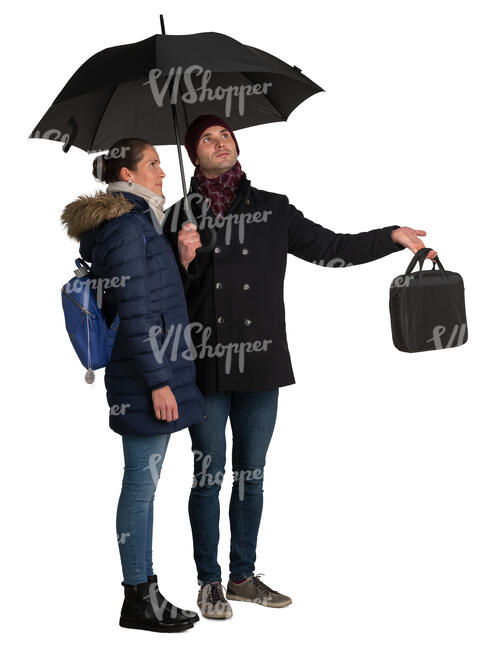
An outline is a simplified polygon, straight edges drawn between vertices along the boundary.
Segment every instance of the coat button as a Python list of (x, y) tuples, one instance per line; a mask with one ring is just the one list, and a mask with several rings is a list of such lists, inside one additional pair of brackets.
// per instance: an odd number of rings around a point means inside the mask
[(215, 286), (217, 290), (218, 289), (221, 289), (223, 286), (221, 282), (217, 282)]
[(247, 318), (244, 320), (244, 324), (248, 326), (253, 322), (249, 319)]
[(245, 255), (247, 255), (249, 252), (247, 248), (243, 248), (242, 250), (242, 254)]
[(221, 252), (221, 248), (220, 247), (215, 247), (214, 252), (214, 253), (219, 254)]
[(217, 319), (218, 324), (219, 323), (223, 323), (224, 322), (224, 318), (221, 316), (220, 315)]
[(248, 283), (244, 283), (246, 284), (243, 284), (243, 290), (248, 290), (250, 289), (250, 285)]

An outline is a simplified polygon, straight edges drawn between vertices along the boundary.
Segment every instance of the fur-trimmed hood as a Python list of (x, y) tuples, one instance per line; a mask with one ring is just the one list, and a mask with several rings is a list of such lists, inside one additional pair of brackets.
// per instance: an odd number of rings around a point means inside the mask
[(81, 195), (74, 201), (66, 205), (61, 216), (61, 220), (66, 229), (68, 236), (78, 241), (80, 241), (83, 234), (99, 226), (103, 221), (119, 217), (131, 210), (135, 205), (121, 194), (113, 194), (100, 191), (93, 195)]

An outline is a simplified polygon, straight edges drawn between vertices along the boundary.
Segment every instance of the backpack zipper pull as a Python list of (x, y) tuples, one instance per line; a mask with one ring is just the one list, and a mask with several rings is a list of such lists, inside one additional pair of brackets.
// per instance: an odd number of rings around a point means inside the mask
[(89, 367), (85, 375), (85, 379), (86, 383), (90, 384), (94, 383), (95, 379), (95, 374), (93, 370), (90, 366), (91, 366), (90, 343), (90, 312), (87, 310), (85, 310), (86, 314), (87, 334), (88, 356), (88, 361)]

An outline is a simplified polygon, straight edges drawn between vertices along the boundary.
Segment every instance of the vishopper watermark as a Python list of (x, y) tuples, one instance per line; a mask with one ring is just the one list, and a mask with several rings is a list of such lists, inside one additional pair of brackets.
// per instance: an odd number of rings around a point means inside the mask
[[(104, 160), (123, 158), (125, 158), (126, 154), (132, 148), (129, 146), (123, 146), (121, 147), (114, 147), (110, 149), (107, 153), (96, 157), (96, 166), (95, 170), (97, 178), (101, 178), (103, 174), (103, 164)], [(87, 153), (96, 153), (96, 151), (90, 151)]]
[[(272, 214), (272, 210), (267, 210), (251, 212), (231, 213), (223, 215), (214, 215), (210, 213), (210, 199), (199, 193), (193, 193), (187, 196), (191, 207), (193, 202), (201, 206), (200, 213), (194, 217), (200, 220), (196, 223), (198, 232), (207, 229), (225, 229), (224, 242), (228, 246), (231, 242), (233, 226), (238, 226), (237, 230), (238, 242), (243, 244), (245, 237), (245, 226), (250, 224), (267, 223), (268, 219)], [(181, 207), (179, 202), (165, 211), (165, 220), (170, 219), (169, 228), (171, 232), (177, 232)], [(173, 214), (169, 213), (172, 208)]]
[[(461, 324), (455, 324), (449, 337), (446, 344), (444, 346), (441, 337), (445, 332), (447, 328), (443, 325), (436, 325), (433, 329), (433, 334), (431, 338), (426, 340), (429, 342), (433, 342), (436, 349), (441, 349), (459, 346), (463, 344), (464, 339), (466, 332), (467, 326), (466, 322)], [(458, 334), (458, 338), (456, 344), (453, 346), (455, 339)]]
[(130, 536), (130, 533), (124, 532), (122, 532), (119, 536), (117, 533), (117, 538), (118, 544), (125, 544), (126, 538)]
[(311, 263), (326, 267), (332, 267), (336, 268), (343, 267), (353, 266), (353, 263), (347, 262), (341, 258), (333, 258), (329, 260), (319, 259), (321, 260), (312, 260)]
[(144, 468), (149, 470), (151, 474), (151, 477), (155, 487), (157, 487), (158, 481), (160, 476), (160, 472), (162, 465), (163, 455), (156, 453), (150, 455), (149, 460), (149, 465)]
[(128, 408), (129, 409), (131, 405), (128, 403), (123, 403), (125, 404), (113, 404), (110, 408), (110, 415), (116, 416), (121, 415), (125, 415)]
[(411, 282), (411, 281), (415, 279), (415, 275), (405, 275), (401, 276), (395, 277), (390, 286), (390, 288), (392, 288), (409, 287)]
[(74, 293), (77, 294), (83, 293), (83, 299), (85, 305), (88, 301), (88, 293), (92, 288), (96, 294), (96, 300), (98, 308), (102, 308), (103, 296), (105, 291), (112, 288), (125, 287), (127, 282), (132, 277), (128, 275), (122, 276), (114, 276), (110, 278), (89, 278), (85, 277), (81, 278), (75, 278), (68, 284), (64, 286), (64, 291), (68, 294)]
[(233, 225), (238, 225), (238, 243), (244, 243), (245, 229), (245, 224), (258, 223), (266, 223), (269, 215), (273, 212), (270, 210), (266, 211), (257, 211), (252, 213), (229, 214), (222, 217), (206, 215), (201, 221), (197, 230), (202, 230), (206, 227), (213, 228), (225, 228), (224, 244), (228, 246), (231, 242), (232, 229)]
[[(207, 472), (212, 462), (212, 456), (209, 454), (205, 454), (200, 450), (193, 450), (195, 469), (193, 477), (192, 488), (217, 485), (221, 486), (224, 478), (224, 471), (220, 470), (214, 473)], [(254, 469), (237, 470), (233, 470), (233, 480), (237, 487), (240, 501), (244, 500), (246, 482), (251, 481), (262, 481), (264, 477), (264, 472), (263, 468), (252, 468)], [(201, 466), (197, 465), (201, 461)]]
[[(272, 343), (272, 339), (223, 343), (218, 343), (213, 346), (207, 343), (212, 333), (210, 326), (205, 327), (201, 322), (192, 322), (183, 327), (180, 322), (176, 327), (173, 323), (166, 331), (162, 346), (160, 346), (160, 338), (163, 333), (162, 327), (158, 325), (152, 326), (149, 330), (149, 337), (144, 339), (144, 342), (150, 342), (153, 354), (158, 363), (162, 363), (166, 350), (172, 341), (172, 349), (169, 357), (173, 362), (178, 358), (178, 354), (181, 336), (183, 336), (187, 347), (181, 351), (182, 358), (193, 361), (198, 358), (221, 358), (225, 356), (225, 373), (230, 375), (233, 354), (238, 354), (238, 368), (240, 373), (244, 373), (245, 353), (268, 351), (268, 345)], [(201, 333), (201, 342), (195, 346), (191, 336), (191, 331), (194, 327)]]
[(42, 132), (38, 130), (32, 132), (30, 136), (31, 138), (40, 139), (46, 139), (56, 141), (61, 141), (66, 145), (70, 139), (70, 135), (67, 133), (62, 133), (59, 129), (53, 128)]
[[(159, 589), (157, 582), (153, 582), (149, 584), (149, 592), (150, 602), (155, 616), (160, 621), (163, 619), (164, 611), (166, 611), (166, 615), (172, 619), (175, 619), (178, 615), (178, 608), (167, 600), (163, 595), (160, 604), (159, 602), (160, 598), (158, 597)], [(185, 615), (190, 617), (195, 613), (189, 610), (181, 610)]]
[[(30, 138), (37, 139), (45, 139), (62, 142), (67, 145), (70, 140), (71, 136), (69, 133), (62, 133), (58, 128), (52, 128), (42, 132), (40, 130), (36, 130), (31, 133)], [(106, 159), (117, 158), (124, 158), (131, 147), (122, 147), (114, 147), (104, 154), (97, 160), (96, 169), (100, 176), (102, 172), (102, 158)], [(101, 154), (104, 149), (88, 149), (87, 152), (90, 155), (96, 153)]]
[[(225, 101), (225, 116), (230, 118), (233, 98), (237, 98), (238, 114), (243, 117), (245, 108), (245, 96), (266, 95), (269, 89), (273, 84), (269, 82), (251, 84), (208, 87), (213, 74), (211, 70), (205, 69), (199, 65), (190, 65), (184, 69), (180, 66), (176, 68), (172, 67), (166, 76), (163, 85), (159, 89), (158, 80), (163, 73), (162, 69), (156, 68), (150, 69), (149, 78), (143, 85), (149, 85), (155, 102), (159, 107), (163, 106), (166, 93), (170, 93), (170, 103), (175, 104), (180, 100), (187, 104), (192, 104), (216, 101)], [(195, 87), (193, 77), (197, 77), (201, 85)], [(181, 80), (187, 92), (180, 93)]]

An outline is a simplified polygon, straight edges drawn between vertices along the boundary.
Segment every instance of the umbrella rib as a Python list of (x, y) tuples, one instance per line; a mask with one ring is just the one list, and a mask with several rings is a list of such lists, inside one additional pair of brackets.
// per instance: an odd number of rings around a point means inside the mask
[(93, 136), (90, 149), (93, 150), (94, 142), (98, 134), (98, 131), (100, 126), (106, 110), (119, 85), (119, 84), (115, 86), (114, 86), (112, 91), (101, 114), (101, 116), (98, 123)]
[[(281, 117), (283, 121), (287, 121), (287, 117), (285, 117), (283, 113), (280, 109), (277, 104), (268, 97), (267, 96), (267, 100), (274, 108)], [(242, 73), (246, 78), (249, 82), (253, 83), (253, 82), (247, 74), (243, 71)]]

